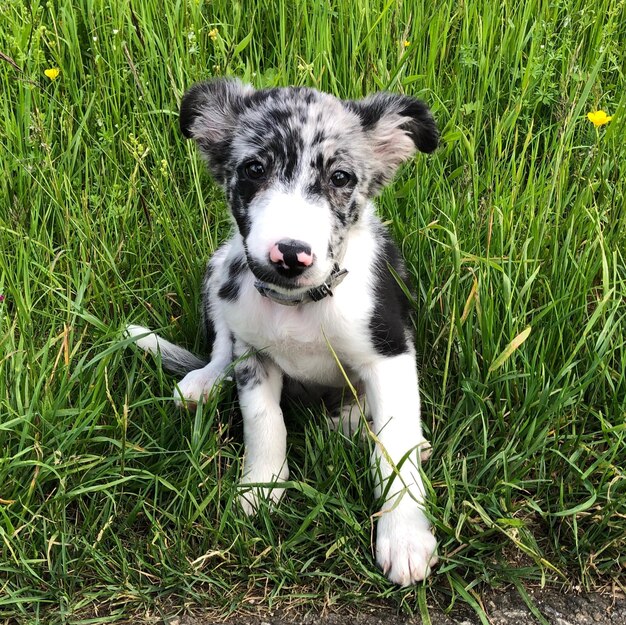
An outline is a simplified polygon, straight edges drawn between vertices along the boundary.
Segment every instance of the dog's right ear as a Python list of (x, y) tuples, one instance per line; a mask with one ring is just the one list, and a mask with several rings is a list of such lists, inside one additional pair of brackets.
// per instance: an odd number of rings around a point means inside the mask
[(254, 92), (253, 87), (237, 80), (221, 78), (195, 84), (185, 94), (182, 99), (179, 120), (181, 130), (184, 136), (195, 140), (212, 173), (220, 184), (224, 182), (224, 165), (230, 153), (230, 144), (236, 128), (238, 117), (244, 109), (246, 97)]

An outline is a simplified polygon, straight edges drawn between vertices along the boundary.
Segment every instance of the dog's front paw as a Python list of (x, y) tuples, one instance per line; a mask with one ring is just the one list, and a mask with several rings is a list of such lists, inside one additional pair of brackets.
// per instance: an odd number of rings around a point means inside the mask
[(210, 366), (205, 368), (192, 371), (185, 376), (177, 385), (174, 391), (174, 401), (177, 406), (189, 408), (194, 406), (207, 400), (212, 389), (217, 386), (222, 380), (222, 371), (214, 371)]
[[(244, 474), (239, 486), (242, 492), (239, 496), (239, 503), (246, 514), (250, 516), (256, 513), (262, 500), (268, 500), (273, 504), (277, 504), (284, 494), (284, 488), (281, 489), (280, 484), (288, 480), (289, 474), (288, 466), (285, 462), (282, 467), (274, 472), (269, 466), (256, 468)], [(251, 486), (255, 484), (268, 484), (273, 483), (279, 485), (278, 488), (262, 486)]]
[(430, 574), (432, 566), (436, 564), (438, 559), (436, 553), (436, 540), (430, 530), (430, 525), (424, 514), (419, 508), (408, 513), (398, 508), (388, 512), (383, 512), (378, 521), (377, 529), (376, 556), (377, 562), (389, 580), (401, 586), (408, 586), (424, 579)]

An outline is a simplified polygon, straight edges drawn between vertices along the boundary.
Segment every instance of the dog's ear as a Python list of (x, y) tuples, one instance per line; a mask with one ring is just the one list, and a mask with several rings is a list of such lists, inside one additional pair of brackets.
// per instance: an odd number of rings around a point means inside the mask
[(412, 97), (382, 92), (357, 101), (345, 102), (349, 109), (359, 117), (363, 130), (369, 141), (380, 169), (377, 175), (379, 187), (392, 178), (400, 164), (409, 158), (418, 150), (427, 153), (433, 152), (438, 144), (439, 135), (433, 116), (425, 103)]
[(213, 79), (213, 80), (197, 83), (186, 92), (182, 99), (179, 120), (181, 131), (185, 137), (194, 139), (218, 182), (224, 182), (224, 166), (230, 152), (230, 145), (237, 126), (238, 117), (245, 108), (246, 97), (254, 92), (253, 87), (237, 80), (227, 79)]

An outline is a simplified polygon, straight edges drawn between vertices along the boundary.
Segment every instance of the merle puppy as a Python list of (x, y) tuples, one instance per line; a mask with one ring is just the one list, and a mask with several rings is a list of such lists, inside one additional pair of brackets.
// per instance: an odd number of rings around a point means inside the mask
[(420, 454), (426, 444), (420, 424), (420, 398), (408, 302), (396, 276), (406, 276), (399, 254), (375, 213), (372, 200), (414, 151), (431, 152), (437, 147), (438, 132), (426, 104), (411, 97), (384, 93), (349, 102), (308, 88), (255, 89), (238, 81), (218, 79), (194, 85), (183, 97), (179, 122), (184, 135), (195, 140), (215, 179), (224, 187), (236, 226), (231, 238), (210, 258), (202, 289), (202, 325), (212, 342), (211, 360), (207, 363), (139, 326), (130, 326), (127, 331), (146, 352), (160, 351), (164, 367), (185, 376), (174, 391), (178, 404), (201, 402), (225, 376), (234, 373), (244, 425), (245, 452), (240, 503), (247, 514), (255, 512), (260, 498), (280, 499), (284, 489), (266, 487), (287, 480), (286, 431), (280, 404), (282, 391), (294, 382), (315, 392), (346, 387), (345, 375), (363, 393), (376, 438), (372, 461), (378, 496), (384, 500), (377, 521), (376, 560), (391, 581), (405, 586), (425, 578), (436, 561), (436, 542), (424, 512), (424, 489), (420, 472)]

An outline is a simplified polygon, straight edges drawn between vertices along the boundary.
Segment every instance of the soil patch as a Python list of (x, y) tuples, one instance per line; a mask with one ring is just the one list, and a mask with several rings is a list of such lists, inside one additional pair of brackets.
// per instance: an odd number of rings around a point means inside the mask
[[(528, 591), (539, 612), (550, 625), (626, 625), (626, 599), (622, 596), (609, 596), (597, 593), (579, 594), (568, 594), (550, 590)], [(357, 613), (348, 608), (328, 614), (283, 614), (279, 611), (232, 617), (225, 621), (201, 616), (177, 618), (167, 621), (168, 625), (212, 625), (219, 622), (228, 625), (420, 625), (422, 621), (419, 616), (409, 617), (401, 615), (386, 607), (364, 609)], [(483, 604), (490, 625), (527, 625), (540, 622), (532, 613), (515, 589), (505, 591), (484, 593)], [(480, 625), (482, 620), (468, 608), (462, 608), (447, 614), (435, 606), (429, 606), (432, 625)]]

